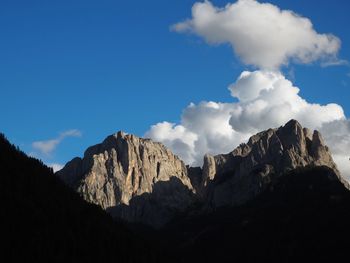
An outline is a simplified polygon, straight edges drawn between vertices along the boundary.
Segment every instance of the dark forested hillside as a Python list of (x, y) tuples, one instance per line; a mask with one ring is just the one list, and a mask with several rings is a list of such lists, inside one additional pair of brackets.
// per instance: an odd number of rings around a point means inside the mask
[(1, 222), (1, 262), (93, 262), (148, 262), (154, 260), (149, 248), (144, 246), (143, 242), (128, 231), (124, 225), (114, 222), (101, 208), (87, 203), (77, 194), (66, 186), (54, 175), (52, 170), (39, 161), (26, 155), (8, 142), (4, 135), (0, 135), (0, 188)]
[(178, 219), (168, 226), (160, 233), (161, 239), (168, 236), (172, 237), (167, 247), (172, 248), (177, 246), (177, 250), (168, 250), (169, 257), (177, 258), (174, 262), (192, 262), (196, 261), (211, 262), (303, 262), (307, 260), (311, 262), (338, 262), (342, 259), (348, 257), (348, 250), (350, 235), (350, 192), (338, 181), (337, 177), (331, 169), (324, 167), (297, 169), (281, 177), (271, 184), (270, 188), (255, 199), (245, 205), (235, 208), (223, 208), (209, 214), (185, 219)]

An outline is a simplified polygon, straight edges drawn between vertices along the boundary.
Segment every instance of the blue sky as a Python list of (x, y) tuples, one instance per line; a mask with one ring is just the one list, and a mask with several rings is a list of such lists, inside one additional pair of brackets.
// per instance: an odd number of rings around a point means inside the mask
[[(170, 31), (170, 26), (191, 16), (191, 8), (195, 1), (64, 1), (4, 1), (0, 2), (0, 113), (0, 130), (13, 142), (29, 153), (33, 152), (32, 142), (59, 138), (64, 132), (74, 129), (81, 131), (81, 136), (65, 137), (49, 155), (40, 156), (46, 163), (64, 163), (75, 156), (81, 156), (86, 147), (99, 142), (109, 134), (122, 130), (142, 136), (152, 124), (163, 121), (179, 122), (182, 110), (191, 102), (209, 101), (234, 102), (227, 88), (243, 70), (252, 68), (241, 63), (233, 53), (229, 45), (210, 46), (200, 38)], [(350, 70), (348, 66), (322, 67), (316, 63), (309, 65), (292, 64), (283, 68), (283, 72), (301, 90), (300, 94), (310, 102), (323, 104), (334, 102), (342, 106), (347, 117), (350, 113)], [(338, 58), (350, 61), (349, 1), (285, 1), (268, 1), (282, 9), (290, 9), (310, 19), (318, 33), (333, 33), (343, 41)], [(224, 6), (228, 1), (211, 1), (215, 6)]]

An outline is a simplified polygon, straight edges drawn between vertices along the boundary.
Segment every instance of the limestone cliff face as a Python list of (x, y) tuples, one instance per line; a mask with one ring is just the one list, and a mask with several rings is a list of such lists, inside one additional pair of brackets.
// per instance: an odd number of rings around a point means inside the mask
[(341, 178), (329, 151), (318, 131), (311, 131), (301, 126), (296, 120), (291, 120), (285, 125), (277, 129), (269, 129), (252, 136), (247, 143), (242, 144), (230, 153), (213, 156), (205, 155), (203, 168), (186, 167), (180, 159), (160, 143), (119, 132), (106, 138), (103, 142), (87, 149), (83, 158), (75, 158), (56, 174), (82, 195), (86, 200), (101, 206), (114, 216), (132, 222), (140, 222), (157, 227), (164, 225), (177, 213), (185, 212), (194, 207), (201, 207), (200, 212), (224, 206), (236, 206), (252, 199), (268, 187), (272, 186), (271, 182), (291, 170), (307, 166), (326, 166), (334, 170), (341, 182), (349, 188), (348, 183)]
[[(129, 135), (119, 132), (106, 138), (102, 143), (91, 147), (86, 150), (83, 158), (75, 158), (66, 165), (57, 175), (62, 178), (65, 182), (74, 188), (88, 201), (99, 205), (105, 209), (110, 209), (119, 206), (128, 206), (132, 207), (134, 211), (126, 213), (124, 210), (121, 216), (130, 221), (149, 221), (149, 218), (143, 218), (143, 214), (137, 212), (137, 210), (142, 210), (143, 203), (136, 207), (130, 205), (130, 200), (138, 196), (145, 195), (153, 193), (155, 185), (160, 182), (167, 186), (167, 192), (162, 194), (165, 200), (174, 191), (179, 195), (173, 197), (173, 204), (164, 204), (165, 207), (174, 210), (179, 210), (184, 209), (190, 202), (190, 196), (194, 191), (187, 173), (187, 169), (184, 163), (168, 149), (160, 143), (154, 142), (148, 139), (139, 138), (133, 135)], [(183, 192), (179, 191), (177, 183), (181, 184)], [(177, 184), (175, 184), (169, 179), (175, 179)], [(162, 199), (161, 194), (157, 199)]]
[(268, 187), (271, 181), (275, 178), (289, 171), (300, 167), (311, 166), (326, 166), (332, 169), (340, 176), (335, 164), (327, 147), (324, 143), (320, 133), (317, 131), (312, 132), (307, 129), (302, 127), (297, 121), (291, 120), (284, 126), (277, 129), (270, 129), (259, 133), (251, 137), (247, 144), (242, 144), (230, 153), (213, 156), (205, 156), (203, 168), (202, 194), (206, 202), (212, 207), (228, 206), (241, 204), (251, 199)]

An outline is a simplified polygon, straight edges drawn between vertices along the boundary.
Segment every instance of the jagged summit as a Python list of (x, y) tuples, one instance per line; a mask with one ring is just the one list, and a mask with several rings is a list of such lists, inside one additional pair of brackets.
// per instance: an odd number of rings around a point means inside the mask
[[(69, 162), (58, 174), (73, 186), (77, 186), (81, 192), (86, 194), (86, 198), (90, 201), (97, 202), (104, 208), (114, 206), (121, 203), (128, 204), (130, 199), (136, 195), (151, 192), (153, 184), (159, 181), (167, 181), (171, 177), (177, 177), (185, 185), (190, 189), (193, 189), (187, 175), (187, 170), (185, 164), (175, 155), (161, 143), (156, 142), (119, 131), (119, 132), (109, 136), (101, 143), (90, 147), (86, 150), (82, 159), (78, 157)], [(75, 178), (74, 182), (66, 179)]]
[(311, 166), (325, 166), (331, 168), (341, 181), (347, 186), (346, 182), (341, 178), (329, 151), (318, 131), (311, 131), (303, 127), (295, 120), (291, 120), (283, 126), (258, 133), (229, 153), (212, 156), (208, 154), (204, 156), (204, 163), (202, 168), (196, 168), (186, 167), (183, 161), (181, 160), (162, 144), (148, 139), (144, 139), (120, 131), (113, 135), (108, 136), (102, 143), (88, 148), (85, 152), (83, 158), (75, 158), (56, 174), (82, 195), (88, 201), (99, 205), (111, 212), (114, 216), (130, 221), (138, 221), (155, 226), (159, 226), (170, 220), (176, 213), (185, 211), (195, 203), (200, 203), (208, 209), (224, 206), (235, 206), (252, 199), (266, 189), (275, 179), (296, 168)]
[[(56, 174), (75, 189), (88, 201), (99, 205), (109, 211), (113, 211), (113, 215), (132, 221), (141, 219), (144, 222), (149, 222), (153, 224), (157, 224), (170, 216), (153, 214), (149, 215), (140, 210), (140, 204), (132, 212), (123, 208), (133, 206), (130, 201), (140, 196), (144, 197), (155, 192), (154, 186), (161, 182), (166, 182), (167, 191), (159, 196), (155, 203), (170, 203), (174, 211), (178, 211), (184, 209), (189, 202), (190, 196), (194, 191), (187, 173), (187, 169), (184, 163), (168, 149), (163, 144), (122, 132), (118, 132), (107, 137), (102, 143), (89, 147), (85, 152), (83, 158), (75, 158)], [(123, 209), (117, 211), (115, 208)], [(150, 211), (150, 208), (145, 209)]]
[(332, 169), (339, 178), (344, 183), (331, 156), (328, 148), (324, 143), (321, 134), (316, 130), (312, 132), (306, 128), (303, 128), (300, 123), (295, 120), (290, 120), (289, 122), (277, 129), (269, 129), (259, 133), (251, 137), (246, 144), (242, 144), (231, 152), (227, 154), (222, 154), (214, 156), (206, 155), (204, 158), (202, 188), (202, 193), (209, 205), (215, 207), (241, 204), (251, 199), (264, 190), (273, 180), (286, 173), (297, 168), (311, 166), (326, 166)]
[[(221, 154), (213, 156), (207, 154), (204, 158), (203, 172), (208, 175), (208, 179), (213, 179), (213, 174), (226, 172), (234, 170), (242, 175), (251, 173), (252, 168), (256, 168), (257, 165), (262, 166), (270, 166), (266, 169), (274, 169), (274, 173), (282, 173), (297, 167), (312, 166), (327, 166), (339, 173), (329, 151), (328, 147), (324, 143), (321, 134), (316, 130), (312, 133), (308, 128), (303, 128), (299, 122), (295, 120), (291, 120), (279, 128), (266, 130), (250, 137), (247, 143), (243, 143), (231, 152), (227, 154)], [(206, 178), (203, 178), (205, 183)]]

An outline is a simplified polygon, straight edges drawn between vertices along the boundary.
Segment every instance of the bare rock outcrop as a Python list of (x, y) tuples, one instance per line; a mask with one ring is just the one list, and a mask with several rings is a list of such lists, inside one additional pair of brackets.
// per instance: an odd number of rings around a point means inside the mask
[(273, 179), (282, 175), (291, 170), (302, 167), (311, 166), (326, 166), (334, 170), (338, 177), (343, 181), (341, 178), (327, 146), (324, 143), (321, 134), (315, 130), (312, 134), (309, 129), (304, 128), (295, 120), (291, 120), (282, 127), (275, 129), (269, 129), (252, 136), (246, 144), (242, 144), (230, 153), (217, 155), (210, 157), (205, 155), (203, 170), (203, 179), (202, 183), (205, 201), (211, 207), (229, 206), (241, 204), (253, 198), (267, 188)]
[[(163, 145), (152, 141), (148, 139), (139, 138), (133, 135), (129, 135), (122, 132), (109, 136), (100, 144), (90, 147), (86, 150), (83, 158), (75, 158), (56, 174), (82, 195), (85, 200), (99, 205), (103, 208), (113, 211), (113, 214), (129, 221), (151, 222), (154, 219), (149, 211), (156, 210), (145, 202), (138, 201), (136, 206), (134, 200), (131, 205), (129, 200), (139, 197), (152, 196), (153, 203), (157, 204), (158, 208), (168, 210), (164, 215), (168, 218), (160, 218), (159, 222), (165, 222), (171, 216), (172, 212), (177, 212), (185, 209), (191, 203), (191, 197), (195, 191), (187, 174), (187, 168), (181, 160)], [(166, 191), (158, 191), (154, 194), (155, 186), (159, 183), (167, 186)], [(118, 210), (112, 208), (119, 207), (128, 207), (128, 209)], [(170, 180), (176, 178), (176, 183)], [(163, 204), (160, 208), (159, 203)]]
[(349, 189), (349, 184), (341, 177), (329, 151), (318, 131), (311, 131), (303, 127), (294, 119), (278, 129), (269, 129), (252, 136), (247, 143), (242, 144), (230, 153), (213, 156), (208, 154), (204, 156), (203, 168), (186, 166), (177, 156), (160, 143), (119, 132), (106, 138), (102, 143), (91, 147), (86, 150), (83, 158), (75, 158), (56, 174), (82, 195), (85, 200), (99, 205), (105, 209), (114, 216), (130, 222), (141, 222), (156, 227), (164, 225), (178, 213), (187, 212), (199, 213), (225, 206), (236, 206), (251, 200), (272, 185), (274, 180), (292, 170), (304, 167), (326, 166), (332, 169), (342, 183)]

